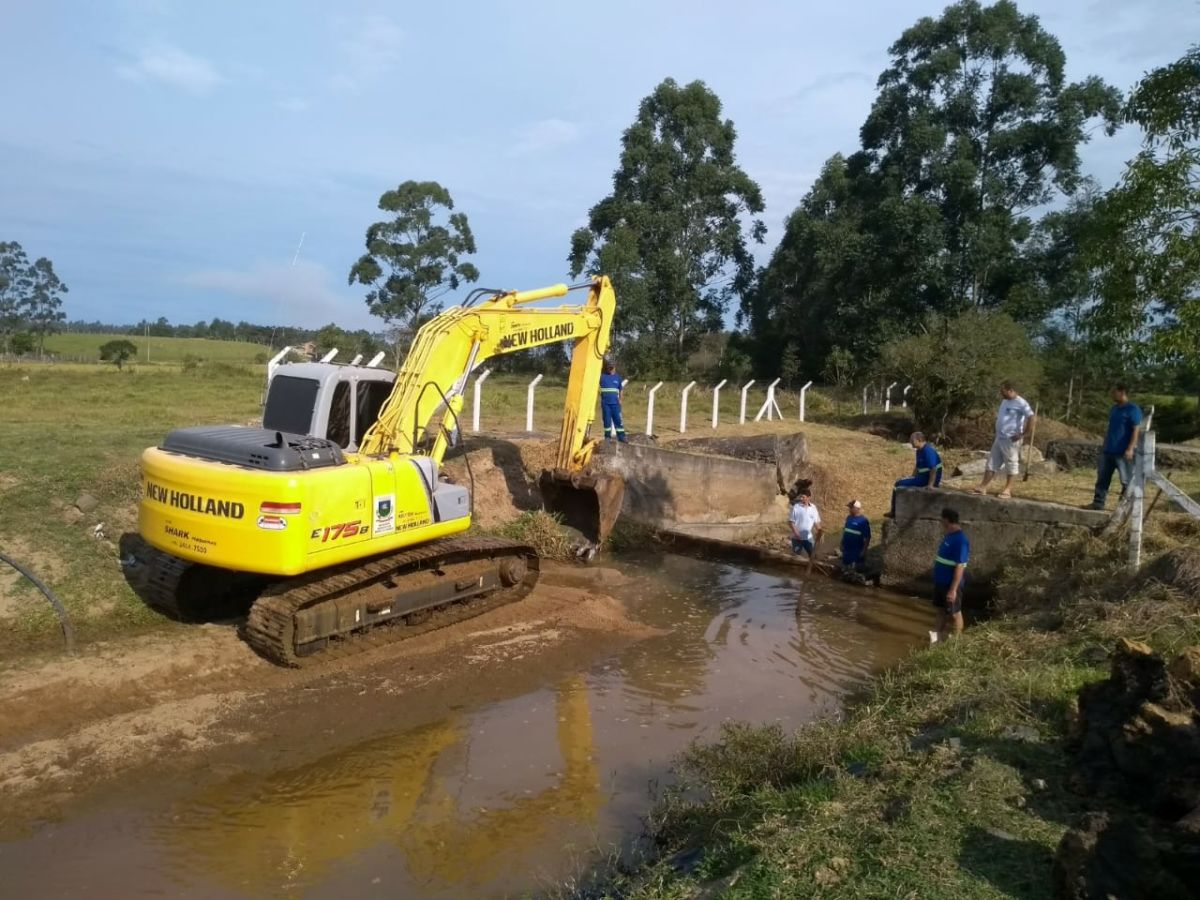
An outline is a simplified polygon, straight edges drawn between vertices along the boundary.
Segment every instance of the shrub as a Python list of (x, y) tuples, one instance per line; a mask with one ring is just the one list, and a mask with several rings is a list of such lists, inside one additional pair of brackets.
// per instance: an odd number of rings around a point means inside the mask
[(126, 339), (115, 339), (100, 346), (100, 360), (114, 363), (120, 371), (125, 361), (136, 357), (137, 348), (134, 343)]
[(914, 417), (922, 429), (940, 436), (946, 432), (948, 422), (982, 407), (995, 397), (1000, 383), (1005, 380), (1014, 380), (1019, 389), (1037, 384), (1040, 378), (1040, 366), (1025, 328), (1005, 314), (972, 309), (954, 318), (934, 316), (927, 320), (923, 333), (892, 340), (883, 349), (881, 364), (884, 373), (890, 378), (894, 376), (913, 386), (909, 398)]

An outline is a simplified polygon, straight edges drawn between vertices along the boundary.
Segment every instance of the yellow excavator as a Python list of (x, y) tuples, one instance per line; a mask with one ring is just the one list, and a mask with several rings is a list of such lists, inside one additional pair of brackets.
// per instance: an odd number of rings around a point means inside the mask
[[(270, 379), (261, 427), (217, 426), (179, 429), (142, 454), (139, 534), (153, 548), (144, 585), (145, 599), (171, 616), (187, 620), (204, 601), (235, 590), (259, 590), (242, 633), (259, 653), (280, 664), (297, 666), (314, 656), (340, 655), (458, 621), (527, 595), (538, 581), (537, 550), (521, 542), (463, 534), (471, 525), (473, 506), (471, 486), (451, 483), (439, 470), (448, 447), (462, 436), (458, 421), (469, 373), (490, 357), (572, 340), (569, 382), (554, 469), (543, 471), (540, 482), (546, 506), (583, 537), (578, 553), (590, 560), (618, 517), (625, 485), (619, 477), (595, 471), (590, 463), (597, 442), (590, 434), (616, 302), (610, 280), (600, 277), (583, 284), (517, 292), (472, 291), (463, 304), (440, 313), (420, 329), (398, 373), (321, 362), (283, 366)], [(574, 290), (587, 290), (587, 300), (580, 305), (531, 306)]]

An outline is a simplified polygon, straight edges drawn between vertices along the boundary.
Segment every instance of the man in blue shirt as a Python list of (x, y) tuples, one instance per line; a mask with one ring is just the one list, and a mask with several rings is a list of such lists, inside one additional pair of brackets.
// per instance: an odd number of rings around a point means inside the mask
[(1089, 508), (1103, 511), (1114, 471), (1119, 473), (1123, 496), (1132, 478), (1134, 457), (1142, 420), (1142, 412), (1137, 405), (1129, 401), (1127, 385), (1118, 382), (1110, 391), (1114, 404), (1110, 410), (1107, 432), (1098, 460), (1098, 474), (1093, 501)]
[(943, 466), (940, 456), (932, 444), (927, 441), (924, 434), (918, 431), (911, 435), (910, 444), (917, 452), (912, 476), (898, 480), (894, 484), (890, 517), (895, 518), (895, 489), (903, 487), (940, 487), (943, 471)]
[(869, 521), (863, 514), (863, 508), (860, 501), (854, 500), (848, 504), (849, 512), (844, 524), (841, 542), (841, 560), (844, 571), (860, 571), (864, 568), (866, 552), (871, 542), (871, 530)]
[(962, 604), (962, 588), (969, 556), (969, 542), (960, 525), (960, 516), (956, 509), (948, 507), (942, 510), (941, 523), (944, 534), (937, 551), (933, 567), (933, 579), (934, 585), (933, 604), (938, 610), (936, 631), (930, 632), (931, 643), (945, 639), (949, 623), (953, 623), (955, 636), (963, 631)]
[(601, 408), (605, 440), (610, 439), (614, 428), (619, 442), (626, 442), (626, 435), (622, 419), (621, 404), (623, 397), (622, 378), (616, 371), (615, 364), (608, 362), (605, 366), (605, 370), (600, 379), (600, 390)]

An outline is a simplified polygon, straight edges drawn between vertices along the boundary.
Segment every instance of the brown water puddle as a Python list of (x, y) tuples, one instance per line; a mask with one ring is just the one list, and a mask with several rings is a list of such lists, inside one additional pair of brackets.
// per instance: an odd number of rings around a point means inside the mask
[[(610, 652), (548, 661), (526, 656), (527, 676), (480, 686), (481, 699), (454, 708), (410, 710), (392, 701), (384, 714), (371, 689), (340, 686), (289, 699), (288, 727), (262, 734), (242, 766), (199, 772), (187, 781), (152, 776), (59, 823), (43, 825), (29, 837), (0, 844), (0, 882), (7, 897), (347, 897), (460, 898), (535, 893), (572, 876), (610, 849), (634, 838), (675, 753), (695, 738), (712, 737), (727, 719), (798, 725), (834, 708), (872, 672), (891, 664), (924, 639), (931, 617), (926, 603), (816, 579), (809, 581), (676, 556), (620, 560), (631, 581), (612, 589), (639, 619), (666, 632)], [(263, 729), (274, 729), (277, 717), (263, 716)]]

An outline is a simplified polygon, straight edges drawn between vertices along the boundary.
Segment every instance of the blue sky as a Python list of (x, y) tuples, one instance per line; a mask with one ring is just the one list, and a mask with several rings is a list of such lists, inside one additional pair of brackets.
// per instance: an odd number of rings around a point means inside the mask
[[(441, 181), (468, 215), (477, 238), (482, 285), (525, 288), (563, 280), (570, 234), (609, 188), (621, 136), (642, 98), (663, 78), (702, 79), (719, 94), (738, 129), (738, 161), (764, 189), (769, 233), (760, 257), (764, 262), (787, 216), (831, 152), (853, 150), (890, 43), (919, 16), (940, 13), (944, 2), (679, 2), (313, 3), (309, 2), (195, 3), (150, 0), (98, 3), (8, 0), (0, 8), (0, 240), (19, 240), (32, 256), (48, 255), (69, 287), (68, 316), (125, 323), (160, 316), (182, 323), (218, 316), (261, 323), (373, 325), (359, 289), (345, 284), (380, 193), (406, 179)], [(1064, 43), (1071, 79), (1096, 73), (1125, 90), (1146, 70), (1179, 56), (1200, 31), (1198, 0), (1051, 2), (1022, 2)], [(1127, 131), (1085, 149), (1086, 168), (1108, 185), (1137, 146), (1137, 134)]]

